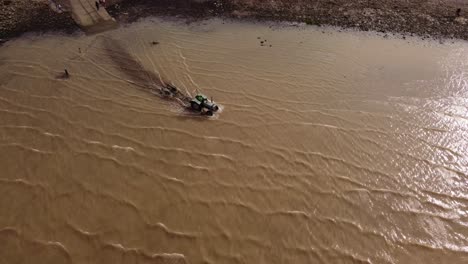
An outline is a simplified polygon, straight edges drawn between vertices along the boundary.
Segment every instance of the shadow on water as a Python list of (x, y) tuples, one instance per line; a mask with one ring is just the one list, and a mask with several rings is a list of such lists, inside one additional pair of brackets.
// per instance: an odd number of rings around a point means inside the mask
[(106, 54), (112, 61), (115, 66), (124, 74), (129, 78), (130, 82), (136, 85), (141, 88), (160, 93), (162, 88), (168, 84), (161, 79), (158, 75), (153, 72), (146, 70), (140, 62), (135, 59), (121, 43), (117, 40), (112, 39), (108, 38), (103, 38), (104, 50)]
[(69, 78), (69, 74), (68, 76), (65, 72), (60, 72), (62, 73), (59, 73), (55, 75), (55, 79), (62, 80), (68, 79)]

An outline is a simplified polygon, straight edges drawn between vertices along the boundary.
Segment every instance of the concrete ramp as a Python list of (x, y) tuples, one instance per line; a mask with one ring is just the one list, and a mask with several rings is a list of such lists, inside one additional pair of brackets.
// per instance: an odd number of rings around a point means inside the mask
[(89, 34), (102, 32), (108, 30), (117, 28), (118, 26), (117, 22), (115, 21), (101, 5), (98, 11), (95, 4), (96, 0), (70, 0), (72, 15), (73, 18), (76, 22), (85, 32)]

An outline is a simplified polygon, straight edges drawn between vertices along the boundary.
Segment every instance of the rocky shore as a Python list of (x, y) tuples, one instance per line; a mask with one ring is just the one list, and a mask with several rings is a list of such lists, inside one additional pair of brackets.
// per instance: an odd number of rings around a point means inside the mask
[(0, 0), (0, 41), (13, 37), (21, 35), (22, 33), (29, 32), (61, 31), (72, 32), (78, 29), (77, 28), (69, 12), (57, 13), (52, 10), (49, 6), (48, 1), (40, 0)]
[[(313, 25), (327, 25), (386, 33), (396, 33), (441, 39), (446, 38), (468, 39), (468, 1), (460, 0), (344, 0), (272, 0), (268, 1), (254, 0), (107, 0), (108, 12), (121, 23), (129, 23), (146, 16), (159, 15), (181, 16), (190, 20), (197, 19), (203, 19), (218, 16), (228, 18), (302, 22)], [(57, 30), (73, 31), (78, 29), (73, 22), (70, 13), (66, 12), (59, 14), (50, 9), (47, 0), (0, 0), (0, 39), (17, 36), (23, 32)], [(66, 6), (66, 0), (60, 0)]]
[(328, 0), (307, 1), (303, 0), (273, 0), (267, 1), (253, 0), (119, 0), (113, 0), (120, 3), (110, 9), (111, 14), (121, 21), (131, 22), (141, 17), (153, 15), (176, 15), (191, 18), (204, 18), (212, 16), (219, 16), (233, 18), (280, 21), (303, 22), (312, 25), (328, 25), (346, 28), (353, 28), (364, 31), (375, 31), (383, 33), (398, 33), (404, 35), (415, 35), (423, 37), (442, 38), (454, 38), (468, 40), (468, 1), (460, 0)]

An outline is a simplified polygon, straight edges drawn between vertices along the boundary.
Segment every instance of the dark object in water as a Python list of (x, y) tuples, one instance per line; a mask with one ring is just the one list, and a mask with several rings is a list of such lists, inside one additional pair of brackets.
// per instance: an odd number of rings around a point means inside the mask
[(58, 79), (67, 79), (69, 78), (69, 74), (67, 69), (64, 69), (64, 71), (58, 74), (55, 78)]
[(461, 8), (458, 8), (456, 11), (456, 17), (459, 17), (461, 13)]
[(156, 41), (152, 41), (151, 44), (154, 45), (158, 45), (160, 43)]
[(171, 84), (165, 84), (165, 86), (161, 88), (161, 92), (163, 96), (174, 97), (175, 97), (181, 100), (187, 100), (188, 97), (182, 94), (176, 87)]

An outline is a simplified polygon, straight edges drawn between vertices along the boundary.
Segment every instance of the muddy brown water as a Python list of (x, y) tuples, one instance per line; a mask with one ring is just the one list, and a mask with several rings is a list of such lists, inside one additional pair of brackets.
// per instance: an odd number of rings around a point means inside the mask
[[(188, 25), (178, 21), (151, 19), (96, 36), (28, 36), (5, 44), (0, 50), (0, 263), (435, 263), (468, 263), (468, 44), (464, 42), (441, 44), (429, 41), (387, 39), (369, 34), (312, 28), (230, 22), (216, 20)], [(222, 113), (210, 119), (189, 115), (175, 102), (159, 98), (151, 91), (165, 79), (192, 95), (199, 90), (223, 106)], [(60, 78), (64, 67), (72, 74), (69, 79)]]

